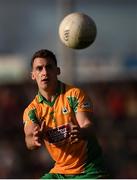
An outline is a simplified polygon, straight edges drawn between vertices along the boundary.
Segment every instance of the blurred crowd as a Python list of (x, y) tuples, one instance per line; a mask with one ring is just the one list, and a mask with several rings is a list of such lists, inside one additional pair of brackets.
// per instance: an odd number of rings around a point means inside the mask
[[(133, 178), (137, 178), (137, 85), (136, 81), (121, 81), (119, 82), (100, 82), (96, 83), (80, 84), (80, 86), (87, 91), (91, 98), (93, 103), (94, 111), (94, 120), (96, 131), (96, 133), (103, 151), (107, 167), (112, 178), (122, 178), (126, 179)], [(52, 167), (53, 163), (47, 152), (44, 148), (37, 150), (31, 151), (27, 150), (24, 139), (23, 126), (22, 116), (24, 109), (33, 98), (37, 92), (37, 89), (34, 84), (28, 81), (20, 84), (15, 84), (1, 85), (0, 88), (0, 178), (39, 178)]]

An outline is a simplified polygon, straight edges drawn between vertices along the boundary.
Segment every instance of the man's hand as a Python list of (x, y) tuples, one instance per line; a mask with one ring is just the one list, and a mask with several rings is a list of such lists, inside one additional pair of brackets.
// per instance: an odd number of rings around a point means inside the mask
[(72, 144), (78, 142), (80, 139), (87, 140), (90, 138), (92, 137), (90, 136), (95, 136), (95, 133), (93, 125), (92, 117), (92, 113), (88, 112), (77, 112), (76, 115), (76, 119), (78, 124), (76, 125), (72, 125), (74, 124), (70, 123), (71, 130), (70, 135), (70, 143)]
[(45, 129), (45, 122), (43, 121), (40, 127), (38, 124), (34, 123), (28, 125), (24, 127), (25, 134), (25, 138), (26, 144), (29, 150), (30, 149), (36, 149), (40, 147), (41, 147), (43, 140), (43, 136)]
[(71, 127), (70, 138), (70, 143), (72, 144), (78, 142), (79, 139), (81, 138), (80, 133), (80, 127), (77, 125), (75, 125), (71, 124), (70, 127)]

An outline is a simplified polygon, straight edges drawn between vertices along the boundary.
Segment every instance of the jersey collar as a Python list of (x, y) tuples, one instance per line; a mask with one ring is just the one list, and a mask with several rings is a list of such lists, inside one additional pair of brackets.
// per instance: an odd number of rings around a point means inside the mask
[(43, 102), (49, 105), (49, 106), (53, 106), (55, 101), (59, 94), (63, 93), (64, 89), (64, 83), (63, 83), (59, 81), (58, 82), (58, 86), (57, 87), (56, 94), (52, 102), (48, 101), (45, 97), (43, 97), (40, 93), (39, 91), (37, 97), (38, 95), (38, 102), (41, 103)]

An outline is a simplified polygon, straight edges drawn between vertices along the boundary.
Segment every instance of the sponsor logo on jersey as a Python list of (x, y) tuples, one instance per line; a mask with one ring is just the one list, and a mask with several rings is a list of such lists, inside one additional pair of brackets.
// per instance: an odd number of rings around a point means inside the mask
[(48, 138), (49, 143), (51, 143), (55, 144), (60, 142), (68, 138), (69, 138), (70, 134), (69, 136), (70, 129), (70, 125), (68, 124), (64, 125), (63, 125), (59, 127), (53, 129), (51, 128), (47, 130), (46, 134), (47, 140)]

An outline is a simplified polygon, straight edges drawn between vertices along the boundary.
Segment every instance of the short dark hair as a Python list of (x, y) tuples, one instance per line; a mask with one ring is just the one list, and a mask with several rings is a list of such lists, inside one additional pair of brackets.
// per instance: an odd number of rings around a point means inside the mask
[(43, 49), (36, 51), (33, 55), (31, 59), (31, 69), (33, 67), (33, 63), (35, 58), (48, 58), (53, 60), (56, 66), (57, 66), (57, 61), (56, 57), (52, 51), (46, 49)]

